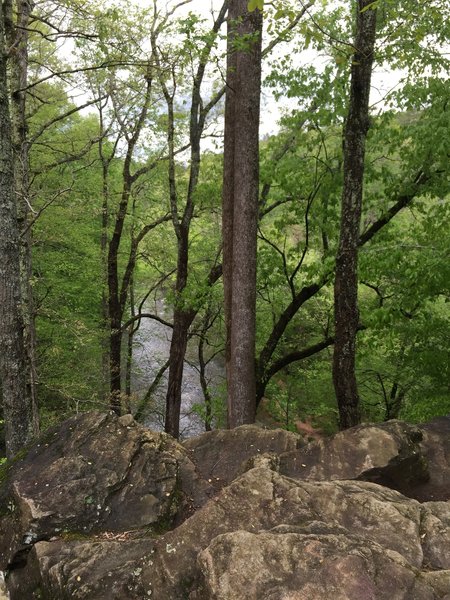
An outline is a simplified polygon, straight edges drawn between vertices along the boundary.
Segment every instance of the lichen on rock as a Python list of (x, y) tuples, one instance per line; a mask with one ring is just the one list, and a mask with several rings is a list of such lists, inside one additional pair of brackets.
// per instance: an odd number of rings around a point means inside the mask
[[(450, 568), (450, 503), (443, 480), (436, 479), (433, 457), (447, 455), (437, 449), (439, 438), (435, 428), (423, 436), (414, 428), (398, 422), (354, 428), (332, 438), (308, 444), (297, 435), (245, 426), (232, 431), (212, 432), (181, 444), (162, 433), (150, 432), (127, 416), (119, 418), (112, 414), (89, 413), (72, 418), (52, 430), (12, 467), (0, 492), (1, 566), (7, 569), (11, 600), (66, 599), (112, 600), (154, 598), (201, 600), (279, 599), (302, 600), (392, 600), (447, 600)], [(407, 480), (396, 477), (399, 466), (423, 460), (424, 473), (408, 470)], [(440, 501), (421, 502), (385, 485), (389, 484), (431, 500), (438, 488)], [(425, 482), (428, 468), (432, 478)], [(432, 491), (427, 498), (426, 484)]]

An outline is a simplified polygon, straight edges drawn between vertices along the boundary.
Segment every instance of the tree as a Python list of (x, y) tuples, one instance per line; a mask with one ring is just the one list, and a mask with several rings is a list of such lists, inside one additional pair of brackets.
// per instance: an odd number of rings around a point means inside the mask
[(0, 15), (0, 376), (2, 388), (3, 412), (5, 423), (6, 452), (8, 457), (13, 457), (33, 436), (33, 412), (29, 394), (27, 394), (26, 353), (23, 334), (24, 326), (22, 311), (22, 293), (20, 271), (19, 232), (15, 191), (12, 130), (10, 117), (7, 72), (8, 53), (6, 20), (9, 14), (7, 3), (2, 1)]
[[(19, 51), (8, 59), (13, 147), (17, 197), (22, 233), (33, 234), (33, 270), (31, 283), (36, 295), (40, 395), (44, 421), (93, 406), (104, 408), (101, 391), (102, 321), (107, 323), (106, 340), (114, 343), (112, 407), (119, 413), (122, 402), (143, 419), (146, 398), (136, 407), (128, 401), (134, 332), (144, 318), (154, 318), (174, 329), (169, 357), (161, 357), (157, 381), (170, 364), (166, 429), (177, 436), (184, 366), (198, 340), (198, 369), (206, 403), (204, 415), (208, 428), (219, 410), (214, 393), (209, 394), (206, 363), (223, 345), (220, 276), (220, 152), (206, 154), (203, 139), (211, 133), (219, 139), (221, 101), (227, 89), (224, 194), (231, 202), (224, 202), (224, 254), (228, 370), (238, 372), (229, 349), (241, 340), (246, 348), (245, 375), (233, 375), (229, 388), (237, 397), (229, 412), (236, 424), (254, 419), (254, 406), (267, 390), (290, 426), (300, 410), (320, 411), (325, 404), (331, 421), (336, 413), (331, 373), (333, 330), (333, 280), (338, 249), (343, 170), (342, 137), (350, 100), (350, 5), (303, 3), (301, 11), (283, 0), (265, 4), (268, 42), (263, 57), (281, 40), (290, 39), (289, 51), (270, 57), (266, 64), (279, 64), (279, 72), (268, 77), (278, 95), (289, 101), (281, 132), (261, 142), (259, 206), (244, 200), (255, 196), (256, 182), (244, 175), (249, 111), (237, 109), (238, 94), (245, 94), (238, 72), (251, 59), (255, 36), (245, 29), (247, 17), (230, 19), (227, 87), (221, 75), (222, 47), (220, 27), (229, 3), (223, 3), (211, 28), (194, 11), (177, 20), (176, 13), (186, 2), (133, 9), (123, 3), (107, 7), (47, 2), (37, 5), (26, 23), (27, 0), (11, 13), (22, 22), (20, 37), (12, 27), (8, 47)], [(444, 57), (438, 53), (449, 27), (442, 15), (443, 0), (422, 9), (409, 0), (400, 6), (387, 3), (378, 8), (377, 64), (402, 67), (406, 73), (401, 95), (390, 94), (392, 113), (375, 114), (367, 136), (364, 169), (364, 202), (353, 248), (359, 248), (358, 264), (360, 325), (356, 366), (363, 418), (426, 414), (421, 395), (426, 395), (433, 407), (444, 407), (447, 317), (443, 278), (448, 236), (437, 225), (446, 214), (448, 159), (448, 115)], [(254, 227), (256, 211), (258, 231), (256, 298), (245, 326), (256, 316), (256, 361), (251, 357), (255, 343), (239, 324), (232, 330), (231, 307), (242, 309), (254, 290)], [(74, 63), (68, 64), (53, 49), (60, 36), (75, 39)], [(327, 59), (310, 65), (289, 55), (306, 50), (309, 43)], [(149, 299), (166, 300), (167, 314), (152, 314)], [(255, 11), (262, 2), (232, 3), (231, 10)], [(77, 115), (78, 105), (97, 105), (100, 114)], [(110, 274), (110, 288), (101, 300), (102, 269)], [(31, 172), (20, 172), (28, 149)], [(252, 397), (252, 366), (256, 364), (256, 391)], [(87, 102), (75, 99), (74, 91), (90, 94)], [(250, 153), (257, 153), (257, 134), (248, 145)], [(22, 278), (22, 306), (30, 276)], [(126, 377), (124, 373), (124, 339), (128, 341)], [(235, 282), (250, 264), (242, 287)], [(29, 82), (13, 83), (28, 70)], [(28, 122), (22, 121), (25, 92)], [(254, 85), (254, 69), (244, 84)]]
[(25, 364), (27, 375), (27, 392), (32, 409), (33, 417), (33, 430), (36, 435), (39, 430), (39, 413), (37, 393), (36, 335), (35, 318), (35, 304), (32, 283), (32, 235), (30, 203), (30, 174), (27, 112), (28, 54), (30, 17), (32, 9), (32, 3), (27, 0), (16, 1), (14, 5), (16, 17), (15, 39), (11, 41), (15, 48), (11, 55), (10, 81), (11, 95), (11, 112), (15, 178), (15, 191), (17, 199), (18, 219), (20, 235), (20, 249), (22, 300), (22, 308), (24, 323), (24, 340), (26, 353)]
[(223, 209), (223, 272), (225, 299), (228, 426), (232, 428), (242, 424), (254, 422), (256, 410), (255, 355), (257, 222), (258, 218), (259, 176), (259, 115), (261, 84), (262, 11), (258, 8), (249, 13), (246, 0), (231, 0), (228, 18), (228, 49), (224, 152)]
[[(123, 324), (127, 319), (127, 311), (129, 304), (133, 305), (133, 282), (139, 247), (146, 235), (156, 227), (170, 218), (161, 206), (156, 207), (160, 215), (148, 222), (149, 216), (145, 215), (143, 224), (137, 228), (134, 223), (135, 208), (143, 198), (137, 191), (143, 178), (158, 166), (162, 156), (162, 151), (142, 158), (141, 144), (148, 131), (157, 136), (156, 114), (157, 94), (154, 89), (158, 78), (155, 70), (153, 50), (142, 54), (146, 32), (141, 25), (145, 17), (138, 8), (135, 13), (121, 14), (118, 8), (114, 8), (106, 19), (99, 20), (97, 24), (99, 32), (99, 46), (92, 49), (92, 43), (84, 44), (81, 48), (91, 94), (100, 95), (104, 104), (98, 104), (100, 120), (99, 156), (102, 166), (102, 233), (100, 242), (103, 256), (103, 263), (106, 268), (107, 310), (103, 307), (107, 322), (109, 373), (109, 407), (118, 414), (122, 412), (123, 389), (123, 336), (126, 329)], [(109, 182), (111, 163), (120, 157), (122, 169), (120, 199), (116, 207), (111, 201)], [(109, 24), (109, 34), (114, 43), (109, 46), (104, 44), (105, 22)], [(89, 65), (98, 62), (107, 70), (89, 72)], [(130, 332), (139, 324), (139, 319), (132, 315)], [(126, 355), (129, 366), (131, 360), (132, 338)], [(130, 236), (125, 225), (132, 220)], [(111, 122), (106, 126), (105, 118), (109, 113)], [(124, 23), (127, 27), (126, 39), (124, 39)], [(105, 149), (108, 140), (110, 148)], [(125, 67), (119, 75), (118, 70)], [(133, 43), (128, 42), (131, 36)]]
[(335, 334), (333, 364), (333, 378), (340, 417), (340, 428), (344, 429), (360, 423), (360, 411), (355, 369), (356, 338), (359, 322), (357, 299), (358, 283), (358, 274), (357, 265), (363, 192), (365, 145), (367, 133), (369, 129), (369, 100), (376, 30), (377, 9), (370, 0), (359, 0), (356, 9), (356, 25), (355, 50), (352, 60), (349, 105), (343, 140), (344, 158), (344, 175), (339, 246), (336, 263), (334, 294), (335, 304)]
[[(188, 56), (197, 58), (197, 63), (189, 65), (193, 71), (193, 79), (190, 95), (191, 102), (189, 114), (189, 138), (190, 158), (187, 179), (187, 188), (184, 202), (177, 188), (176, 176), (175, 147), (175, 98), (179, 82), (177, 78), (177, 62), (187, 59), (184, 57), (170, 56), (168, 65), (162, 62), (168, 56), (157, 47), (156, 39), (160, 28), (154, 27), (151, 36), (152, 49), (157, 63), (158, 75), (167, 108), (168, 178), (171, 216), (177, 243), (177, 263), (172, 333), (169, 362), (169, 375), (166, 404), (165, 430), (178, 439), (183, 371), (189, 331), (197, 312), (183, 296), (187, 290), (189, 274), (189, 238), (191, 225), (196, 205), (196, 191), (199, 178), (201, 158), (201, 139), (206, 123), (207, 117), (223, 96), (223, 89), (218, 90), (206, 103), (202, 97), (202, 85), (204, 81), (206, 69), (219, 31), (225, 18), (228, 3), (226, 0), (221, 8), (208, 35), (194, 49), (188, 37)], [(213, 267), (208, 278), (211, 284), (218, 278)], [(154, 4), (156, 16), (156, 0)]]

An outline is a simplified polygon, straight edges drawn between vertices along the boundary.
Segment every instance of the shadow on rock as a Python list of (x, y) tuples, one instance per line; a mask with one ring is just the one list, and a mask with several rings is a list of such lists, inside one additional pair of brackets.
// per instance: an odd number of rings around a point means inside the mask
[[(444, 437), (448, 421), (431, 423), (418, 428), (396, 421), (380, 425), (365, 425), (307, 444), (299, 435), (247, 425), (232, 431), (213, 431), (180, 444), (165, 434), (148, 431), (128, 416), (119, 418), (112, 414), (89, 413), (72, 418), (51, 430), (22, 457), (10, 466), (0, 494), (1, 558), (12, 600), (65, 599), (107, 600), (157, 598), (201, 600), (324, 599), (450, 599), (450, 506), (447, 486), (449, 438)], [(423, 500), (442, 500), (423, 503), (400, 493), (399, 489)]]

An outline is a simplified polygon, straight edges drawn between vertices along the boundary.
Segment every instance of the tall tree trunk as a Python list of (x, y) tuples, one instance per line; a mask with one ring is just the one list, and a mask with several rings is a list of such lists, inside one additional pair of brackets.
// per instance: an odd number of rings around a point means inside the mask
[(26, 115), (26, 94), (25, 90), (28, 79), (28, 34), (27, 29), (33, 4), (28, 0), (16, 0), (16, 8), (18, 29), (15, 34), (15, 49), (11, 56), (10, 65), (11, 107), (12, 135), (14, 157), (15, 187), (19, 233), (22, 297), (22, 306), (24, 325), (25, 363), (28, 401), (32, 408), (32, 416), (33, 430), (36, 435), (39, 430), (39, 417), (37, 393), (35, 310), (32, 283), (32, 233), (30, 225), (29, 174), (29, 147), (27, 138), (28, 130)]
[[(227, 106), (225, 131), (224, 184), (224, 279), (228, 350), (227, 387), (228, 423), (229, 428), (254, 422), (256, 413), (255, 352), (256, 270), (256, 257), (259, 179), (259, 115), (261, 79), (262, 12), (258, 9), (248, 13), (246, 0), (231, 0), (229, 11), (229, 33), (232, 46), (229, 50), (235, 56), (230, 56), (228, 64)], [(232, 238), (232, 247), (225, 241)], [(237, 50), (235, 41), (240, 41)]]
[(102, 362), (101, 366), (102, 374), (102, 382), (101, 389), (103, 398), (107, 398), (109, 394), (110, 384), (110, 372), (109, 365), (110, 361), (109, 346), (109, 322), (108, 293), (108, 236), (110, 196), (109, 189), (109, 168), (114, 154), (114, 150), (109, 157), (105, 155), (104, 142), (106, 135), (104, 120), (104, 106), (99, 102), (99, 112), (100, 136), (98, 148), (99, 156), (102, 167), (102, 201), (101, 224), (100, 250), (102, 270), (101, 320), (101, 334)]
[(349, 110), (345, 126), (343, 143), (344, 149), (344, 177), (341, 212), (341, 222), (339, 246), (336, 262), (336, 270), (334, 294), (335, 304), (335, 339), (333, 361), (333, 379), (340, 417), (340, 428), (344, 429), (358, 424), (361, 418), (355, 369), (356, 337), (359, 319), (357, 298), (358, 278), (358, 248), (363, 192), (365, 145), (366, 138), (369, 127), (369, 99), (376, 29), (376, 10), (371, 0), (358, 0), (356, 11), (356, 27), (355, 52), (352, 59)]
[[(15, 191), (11, 122), (9, 108), (7, 73), (7, 50), (5, 30), (5, 11), (1, 10), (0, 15), (0, 376), (2, 388), (3, 412), (5, 424), (5, 436), (7, 457), (13, 457), (33, 436), (33, 415), (30, 397), (27, 393), (26, 364), (26, 355), (23, 336), (24, 326), (21, 304), (21, 289), (19, 237)], [(1, 8), (5, 8), (3, 2)]]
[(108, 293), (109, 335), (110, 344), (109, 349), (110, 371), (110, 396), (109, 401), (110, 409), (120, 416), (121, 412), (121, 364), (122, 342), (122, 320), (124, 307), (120, 297), (118, 256), (130, 193), (131, 183), (129, 179), (129, 165), (132, 155), (128, 155), (123, 171), (124, 183), (120, 205), (116, 217), (114, 229), (108, 248)]
[[(228, 383), (230, 378), (228, 374), (230, 369), (231, 349), (231, 314), (232, 292), (232, 266), (233, 244), (234, 194), (234, 168), (235, 146), (235, 120), (236, 72), (237, 56), (234, 50), (234, 41), (238, 7), (236, 2), (231, 2), (228, 15), (227, 50), (227, 65), (225, 107), (224, 130), (223, 184), (222, 197), (222, 229), (223, 263), (224, 312), (225, 334), (225, 354), (226, 378)], [(228, 415), (231, 408), (228, 406)]]

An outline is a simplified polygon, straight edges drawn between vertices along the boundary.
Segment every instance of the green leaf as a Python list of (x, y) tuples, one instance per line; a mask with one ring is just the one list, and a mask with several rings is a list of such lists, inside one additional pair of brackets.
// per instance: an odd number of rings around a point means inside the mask
[(377, 7), (379, 3), (379, 0), (376, 0), (370, 3), (362, 9), (361, 10), (360, 12), (363, 13), (367, 11), (367, 10), (374, 9), (374, 11)]
[(264, 7), (264, 0), (250, 0), (248, 3), (248, 10), (251, 12), (255, 10), (257, 8), (262, 11)]

